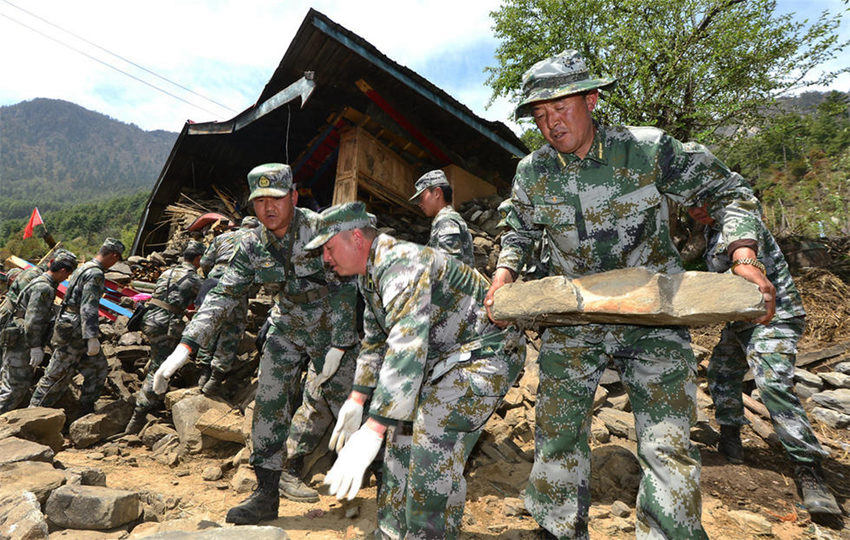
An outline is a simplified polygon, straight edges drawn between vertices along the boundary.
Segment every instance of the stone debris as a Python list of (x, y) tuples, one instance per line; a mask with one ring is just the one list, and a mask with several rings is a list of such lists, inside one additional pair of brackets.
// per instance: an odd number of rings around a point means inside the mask
[(824, 407), (838, 412), (844, 414), (850, 414), (850, 389), (840, 389), (836, 390), (829, 390), (817, 393), (811, 396), (812, 401)]
[(610, 513), (615, 516), (624, 518), (629, 516), (631, 513), (631, 508), (624, 502), (620, 500), (616, 500), (611, 505), (610, 509)]
[(837, 372), (827, 372), (820, 375), (824, 382), (829, 385), (833, 387), (840, 388), (850, 388), (850, 375), (845, 374)]
[[(232, 408), (226, 401), (209, 398), (203, 395), (199, 394), (185, 397), (174, 404), (171, 409), (173, 422), (180, 441), (190, 453), (196, 453), (214, 447), (220, 440), (203, 433), (196, 427), (196, 423), (204, 413), (211, 411), (213, 415), (217, 413), (218, 417), (223, 419)], [(212, 426), (217, 424), (216, 417), (211, 415), (209, 422)]]
[(241, 444), (245, 444), (246, 440), (242, 428), (244, 421), (243, 415), (237, 409), (231, 409), (223, 412), (217, 408), (205, 410), (195, 422), (195, 427), (202, 435), (207, 436), (223, 441), (235, 442)]
[(34, 461), (51, 462), (54, 456), (54, 452), (50, 447), (20, 438), (14, 437), (8, 437), (0, 441), (0, 465), (11, 463), (26, 461)]
[(823, 407), (815, 407), (809, 412), (809, 416), (813, 419), (835, 429), (841, 429), (850, 427), (850, 415), (839, 412), (835, 410)]
[(138, 519), (142, 510), (138, 493), (97, 486), (63, 486), (52, 492), (45, 506), (45, 512), (49, 521), (62, 528), (103, 530), (111, 529)]
[(66, 472), (54, 468), (52, 464), (41, 461), (19, 461), (0, 465), (0, 489), (22, 492), (32, 492), (40, 503), (46, 501), (51, 491), (66, 483)]
[(764, 516), (743, 510), (732, 510), (728, 512), (728, 516), (738, 524), (746, 533), (764, 536), (772, 536), (772, 528), (771, 524)]
[(271, 526), (245, 525), (229, 527), (212, 527), (195, 531), (170, 531), (157, 533), (143, 537), (152, 540), (274, 540), (288, 540), (289, 536), (283, 529)]
[(209, 518), (185, 518), (179, 519), (166, 520), (161, 522), (148, 522), (142, 523), (133, 528), (128, 538), (148, 538), (157, 534), (180, 531), (185, 532), (195, 532), (215, 528), (221, 528), (221, 524)]
[(63, 449), (64, 441), (61, 432), (66, 420), (66, 416), (62, 409), (39, 407), (30, 407), (8, 411), (0, 416), (0, 440), (12, 436), (42, 444), (51, 447), (56, 453)]
[(49, 527), (44, 515), (41, 510), (41, 505), (35, 494), (31, 492), (14, 489), (7, 490), (0, 487), (0, 538), (9, 539), (38, 540), (44, 540), (48, 538)]

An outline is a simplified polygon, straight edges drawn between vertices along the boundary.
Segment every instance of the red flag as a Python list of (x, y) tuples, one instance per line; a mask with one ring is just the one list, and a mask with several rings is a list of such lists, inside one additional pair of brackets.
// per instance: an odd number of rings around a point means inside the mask
[(24, 230), (23, 237), (25, 239), (31, 237), (33, 234), (34, 227), (38, 225), (43, 225), (43, 221), (37, 208), (35, 207), (29, 220), (29, 221)]

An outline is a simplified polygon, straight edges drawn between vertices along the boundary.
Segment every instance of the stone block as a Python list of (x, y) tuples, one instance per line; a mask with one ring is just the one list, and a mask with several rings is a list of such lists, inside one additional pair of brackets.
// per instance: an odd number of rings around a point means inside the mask
[(823, 381), (820, 376), (804, 369), (797, 367), (794, 372), (794, 380), (805, 384), (806, 385), (819, 391), (823, 386)]
[(835, 410), (822, 407), (815, 407), (808, 413), (812, 420), (815, 420), (835, 429), (841, 429), (850, 427), (850, 415), (839, 412)]
[(0, 465), (0, 489), (8, 489), (22, 492), (26, 491), (34, 493), (39, 503), (43, 503), (52, 491), (65, 483), (66, 477), (65, 472), (54, 468), (52, 464), (40, 461), (22, 461)]
[(627, 412), (631, 412), (631, 407), (628, 395), (624, 393), (619, 395), (609, 396), (607, 400), (611, 407), (617, 410)]
[(66, 484), (73, 485), (106, 486), (106, 475), (101, 469), (94, 467), (73, 467), (65, 470)]
[(128, 538), (147, 538), (156, 534), (179, 531), (188, 532), (195, 532), (213, 528), (221, 528), (220, 524), (209, 519), (196, 517), (190, 518), (167, 520), (160, 522), (148, 522), (140, 524), (133, 528)]
[(590, 483), (592, 502), (610, 503), (617, 500), (632, 501), (636, 499), (642, 472), (636, 456), (627, 448), (613, 444), (591, 449), (591, 478)]
[(211, 437), (219, 440), (239, 443), (244, 445), (245, 441), (242, 430), (243, 416), (239, 411), (234, 409), (223, 412), (217, 408), (208, 410), (201, 414), (195, 423), (195, 428), (203, 435)]
[(597, 412), (597, 416), (605, 425), (610, 433), (617, 436), (631, 440), (637, 441), (634, 423), (634, 418), (632, 414), (610, 408), (604, 407)]
[(271, 526), (244, 525), (230, 527), (210, 528), (195, 532), (189, 531), (177, 531), (163, 532), (144, 537), (153, 540), (288, 540), (289, 536), (283, 529)]
[(604, 423), (595, 416), (591, 417), (591, 436), (593, 440), (600, 444), (608, 443), (610, 440), (610, 433)]
[(850, 361), (843, 361), (833, 366), (834, 371), (845, 374), (850, 375)]
[(122, 425), (118, 420), (115, 415), (98, 413), (90, 413), (74, 421), (69, 428), (69, 438), (72, 444), (77, 448), (87, 448), (92, 445), (105, 439), (110, 436), (123, 431), (126, 421)]
[(592, 408), (595, 411), (603, 406), (607, 400), (609, 395), (609, 391), (603, 385), (598, 385), (595, 391), (594, 396)]
[(850, 414), (850, 389), (840, 389), (836, 390), (829, 390), (817, 393), (811, 396), (812, 400), (823, 407), (837, 411), (843, 414)]
[(49, 531), (48, 524), (42, 512), (40, 503), (33, 493), (14, 489), (8, 490), (0, 487), (0, 538), (19, 540), (47, 540)]
[(214, 446), (218, 443), (218, 439), (202, 434), (196, 427), (196, 422), (206, 411), (217, 411), (219, 417), (224, 417), (231, 409), (230, 405), (224, 401), (215, 400), (203, 395), (193, 395), (176, 402), (171, 409), (173, 422), (181, 442), (190, 453), (196, 453)]
[(179, 461), (181, 451), (179, 437), (175, 434), (167, 435), (158, 440), (153, 446), (151, 450), (151, 456), (158, 462), (168, 466), (175, 466)]
[(537, 280), (506, 285), (497, 291), (494, 298), (493, 312), (496, 319), (546, 325), (583, 324), (595, 322), (649, 325), (705, 325), (737, 320), (750, 320), (765, 314), (763, 298), (755, 285), (735, 275), (706, 272), (685, 272), (677, 274), (655, 274), (642, 267), (610, 271), (571, 279), (564, 276), (553, 276)]
[(746, 533), (753, 534), (760, 536), (772, 536), (772, 528), (771, 524), (764, 516), (743, 510), (730, 510), (727, 515), (741, 527)]
[(117, 527), (138, 519), (141, 514), (141, 506), (138, 493), (97, 486), (64, 486), (52, 492), (45, 506), (45, 512), (49, 521), (62, 528), (103, 530)]
[(177, 432), (172, 428), (163, 424), (155, 423), (146, 427), (140, 434), (140, 438), (143, 444), (150, 449), (152, 449), (156, 442), (166, 436), (171, 435), (177, 436)]
[(257, 486), (256, 477), (252, 467), (245, 465), (241, 465), (236, 471), (231, 481), (231, 487), (238, 493), (245, 493), (253, 491)]
[(8, 437), (0, 441), (0, 465), (17, 462), (28, 461), (34, 461), (51, 462), (54, 456), (54, 452), (50, 447), (27, 440), (14, 437)]
[(42, 407), (32, 407), (13, 410), (0, 415), (0, 439), (13, 436), (42, 444), (51, 447), (54, 452), (59, 452), (63, 448), (64, 440), (61, 433), (65, 423), (66, 417), (62, 409)]
[(837, 372), (827, 372), (825, 373), (821, 373), (820, 376), (828, 385), (839, 388), (850, 388), (850, 375), (845, 374)]

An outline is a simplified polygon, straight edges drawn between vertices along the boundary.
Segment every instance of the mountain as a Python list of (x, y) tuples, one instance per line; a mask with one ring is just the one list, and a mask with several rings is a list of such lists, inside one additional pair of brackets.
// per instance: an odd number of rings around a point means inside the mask
[(34, 206), (38, 206), (43, 215), (53, 210), (84, 202), (93, 202), (150, 190), (169, 154), (178, 134), (165, 131), (145, 131), (132, 124), (127, 124), (69, 102), (52, 99), (39, 98), (0, 108), (0, 222), (10, 219), (28, 217)]

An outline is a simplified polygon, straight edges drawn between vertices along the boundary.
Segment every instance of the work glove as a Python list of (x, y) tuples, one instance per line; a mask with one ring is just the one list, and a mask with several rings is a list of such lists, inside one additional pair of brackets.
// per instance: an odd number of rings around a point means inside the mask
[(351, 437), (361, 426), (364, 406), (349, 397), (340, 409), (337, 421), (332, 433), (329, 443), (329, 449), (336, 451), (339, 455), (345, 444)]
[(100, 352), (101, 348), (98, 338), (94, 337), (90, 337), (87, 341), (87, 356), (95, 356)]
[(44, 356), (44, 350), (40, 347), (34, 347), (30, 349), (30, 360), (29, 364), (31, 368), (35, 368), (39, 366), (43, 362)]
[(175, 349), (165, 360), (155, 373), (153, 381), (153, 389), (156, 394), (162, 394), (167, 390), (170, 377), (181, 367), (188, 361), (191, 350), (187, 345), (180, 343)]
[(310, 393), (315, 394), (320, 386), (326, 382), (335, 374), (339, 367), (341, 360), (345, 354), (345, 350), (334, 347), (331, 347), (326, 354), (322, 370), (312, 381), (309, 389)]
[(355, 497), (361, 486), (363, 478), (367, 468), (378, 454), (384, 437), (365, 424), (364, 425), (352, 435), (339, 454), (337, 460), (324, 479), (324, 484), (329, 485), (331, 494), (341, 500), (344, 496), (350, 501)]

